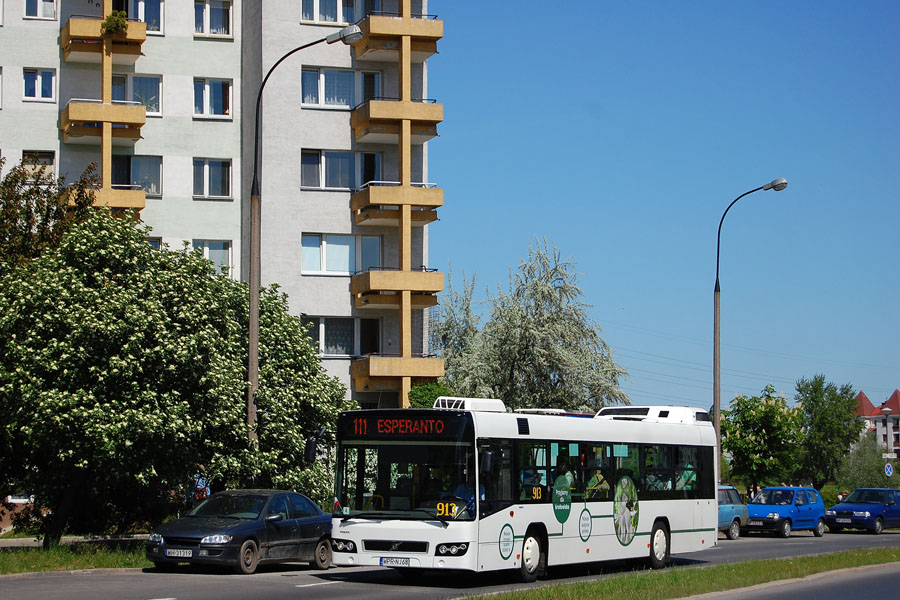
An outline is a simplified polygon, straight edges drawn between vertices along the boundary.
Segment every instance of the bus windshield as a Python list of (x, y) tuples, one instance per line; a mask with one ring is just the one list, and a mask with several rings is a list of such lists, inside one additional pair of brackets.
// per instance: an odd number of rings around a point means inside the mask
[(484, 499), (483, 485), (476, 492), (474, 430), (469, 415), (450, 413), (436, 416), (431, 410), (425, 418), (415, 411), (405, 410), (401, 418), (391, 411), (368, 411), (343, 414), (339, 420), (338, 475), (336, 482), (336, 498), (341, 506), (335, 508), (345, 517), (381, 519), (385, 518), (413, 520), (473, 520), (476, 514), (476, 502)]

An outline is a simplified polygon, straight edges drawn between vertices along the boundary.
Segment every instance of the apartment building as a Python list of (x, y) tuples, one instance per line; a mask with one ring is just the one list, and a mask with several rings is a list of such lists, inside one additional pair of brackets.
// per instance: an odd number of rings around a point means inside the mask
[[(298, 52), (279, 65), (266, 84), (259, 126), (259, 179), (261, 186), (261, 284), (278, 283), (289, 296), (291, 312), (308, 316), (326, 370), (342, 380), (363, 406), (404, 406), (411, 385), (443, 375), (443, 362), (428, 353), (428, 314), (443, 286), (443, 276), (428, 266), (428, 229), (443, 201), (443, 190), (428, 180), (428, 142), (436, 137), (444, 107), (427, 95), (427, 60), (436, 54), (444, 23), (428, 13), (425, 0), (193, 0), (0, 0), (0, 154), (14, 164), (27, 154), (58, 172), (76, 176), (92, 161), (99, 163), (102, 180), (96, 202), (118, 209), (134, 208), (152, 229), (150, 244), (202, 248), (205, 255), (236, 278), (249, 278), (250, 184), (253, 171), (256, 95), (267, 72), (285, 53), (357, 23), (363, 35), (353, 45), (320, 43)], [(128, 13), (127, 32), (104, 36), (102, 24), (113, 9)]]

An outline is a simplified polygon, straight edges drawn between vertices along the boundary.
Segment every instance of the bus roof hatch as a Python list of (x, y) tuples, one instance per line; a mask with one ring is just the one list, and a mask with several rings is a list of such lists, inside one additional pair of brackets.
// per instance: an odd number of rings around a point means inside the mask
[(497, 399), (469, 398), (453, 397), (441, 396), (436, 399), (433, 405), (433, 409), (462, 410), (485, 412), (498, 412), (503, 413), (507, 412), (505, 406), (501, 400)]

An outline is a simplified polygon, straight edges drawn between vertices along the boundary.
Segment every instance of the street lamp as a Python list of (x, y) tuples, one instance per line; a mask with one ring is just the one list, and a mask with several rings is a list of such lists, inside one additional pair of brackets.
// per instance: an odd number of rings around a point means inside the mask
[(249, 386), (247, 400), (247, 424), (249, 428), (251, 445), (255, 447), (257, 443), (256, 424), (256, 395), (258, 387), (259, 365), (259, 303), (261, 260), (260, 256), (261, 198), (258, 176), (259, 166), (259, 130), (262, 94), (270, 75), (285, 59), (299, 51), (324, 42), (330, 44), (340, 41), (350, 46), (363, 38), (362, 30), (356, 25), (349, 25), (334, 33), (322, 38), (295, 48), (282, 56), (269, 70), (263, 79), (258, 92), (256, 103), (254, 138), (254, 164), (251, 188), (250, 211), (250, 266), (249, 279), (250, 291), (248, 369)]
[(886, 406), (882, 406), (881, 411), (885, 418), (884, 422), (885, 430), (885, 444), (887, 448), (887, 452), (889, 453), (893, 452), (893, 447), (892, 432), (889, 426), (889, 418), (892, 411), (890, 407)]
[(728, 206), (723, 214), (718, 227), (717, 240), (716, 269), (716, 275), (714, 295), (714, 391), (713, 418), (717, 442), (717, 449), (716, 463), (717, 465), (721, 451), (720, 418), (721, 409), (720, 394), (720, 299), (719, 266), (721, 231), (725, 216), (733, 205), (743, 197), (760, 190), (768, 190), (783, 191), (787, 186), (787, 180), (783, 178), (778, 178), (760, 187), (750, 190), (739, 196)]

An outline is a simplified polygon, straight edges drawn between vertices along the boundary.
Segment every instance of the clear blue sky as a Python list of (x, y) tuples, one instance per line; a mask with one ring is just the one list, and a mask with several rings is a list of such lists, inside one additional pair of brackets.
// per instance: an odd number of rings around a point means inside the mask
[(443, 20), (445, 36), (429, 64), (429, 95), (444, 104), (445, 120), (429, 146), (430, 179), (444, 189), (445, 204), (431, 228), (430, 263), (460, 281), (463, 274), (478, 276), (478, 295), (504, 284), (535, 238), (546, 238), (577, 263), (581, 287), (616, 361), (631, 373), (622, 386), (634, 403), (712, 405), (713, 301), (717, 226), (724, 210), (738, 195), (782, 176), (790, 182), (785, 192), (761, 191), (744, 198), (729, 211), (721, 233), (722, 405), (739, 393), (756, 394), (768, 383), (793, 400), (796, 379), (822, 373), (829, 381), (862, 389), (877, 406), (900, 386), (900, 30), (900, 3), (895, 1), (687, 2), (538, 2), (530, 0), (474, 2), (430, 0), (429, 11)]

